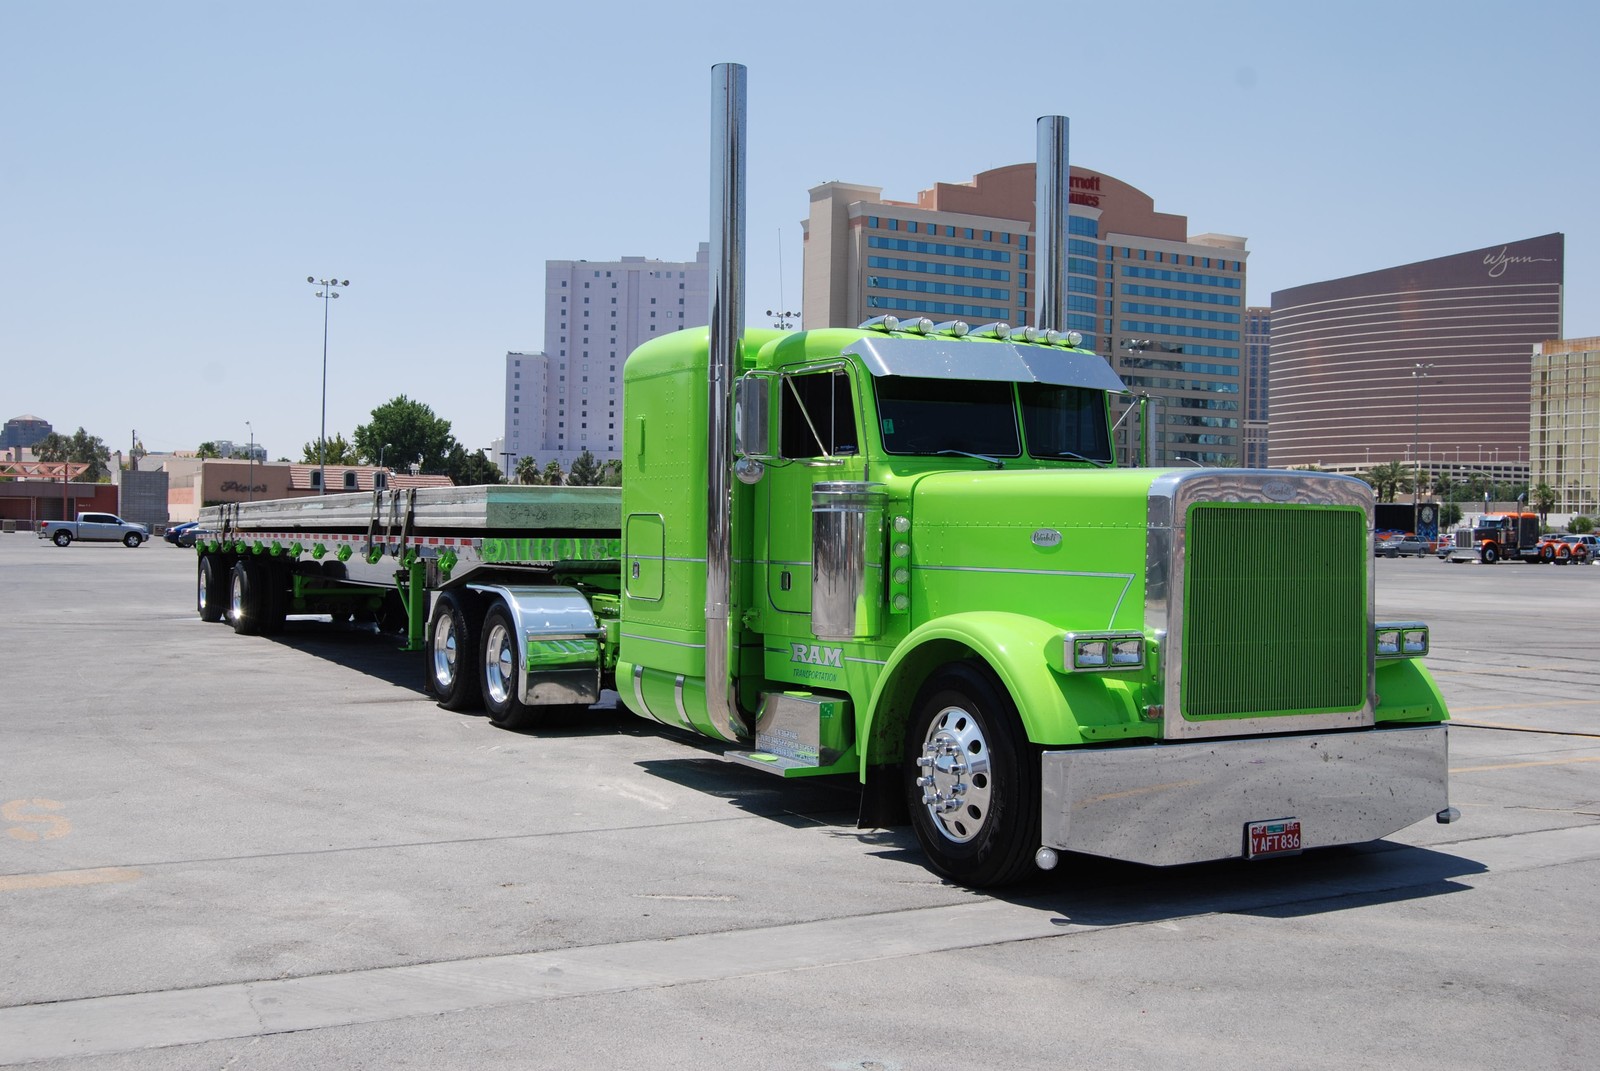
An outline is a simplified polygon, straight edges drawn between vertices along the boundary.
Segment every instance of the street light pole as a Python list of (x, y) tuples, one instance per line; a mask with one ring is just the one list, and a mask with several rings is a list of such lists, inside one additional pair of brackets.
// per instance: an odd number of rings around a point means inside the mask
[(1412, 532), (1420, 538), (1418, 526), (1420, 491), (1420, 393), (1422, 380), (1427, 377), (1427, 370), (1433, 367), (1433, 363), (1416, 362), (1411, 373), (1415, 384), (1414, 429), (1413, 461), (1414, 465), (1413, 506), (1413, 519)]
[(335, 277), (319, 280), (309, 275), (306, 282), (322, 286), (322, 290), (314, 295), (324, 301), (324, 330), (322, 360), (322, 382), (321, 419), (319, 445), (319, 493), (326, 495), (326, 415), (329, 302), (340, 296), (335, 288), (348, 287), (349, 279), (341, 281)]

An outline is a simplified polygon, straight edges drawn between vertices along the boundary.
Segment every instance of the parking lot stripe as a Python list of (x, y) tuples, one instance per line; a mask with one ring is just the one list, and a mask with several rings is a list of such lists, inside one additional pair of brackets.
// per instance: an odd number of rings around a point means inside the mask
[(50, 872), (34, 874), (0, 875), (0, 892), (57, 888), (134, 881), (142, 875), (139, 870), (128, 868), (100, 868), (94, 869)]
[(1568, 758), (1544, 760), (1535, 760), (1491, 765), (1450, 768), (1449, 773), (1453, 775), (1462, 773), (1479, 772), (1546, 766), (1595, 762), (1600, 761), (1600, 756), (1582, 756)]

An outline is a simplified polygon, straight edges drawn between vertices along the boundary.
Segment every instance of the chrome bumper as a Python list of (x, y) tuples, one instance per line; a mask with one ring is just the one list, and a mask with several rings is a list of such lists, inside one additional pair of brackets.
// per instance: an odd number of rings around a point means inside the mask
[(1304, 848), (1373, 841), (1438, 813), (1448, 806), (1446, 727), (1442, 725), (1299, 736), (1270, 737), (1096, 750), (1076, 749), (1043, 753), (1041, 843), (1048, 847), (1152, 865), (1169, 865), (1241, 857), (1248, 823), (1279, 818), (1299, 818)]

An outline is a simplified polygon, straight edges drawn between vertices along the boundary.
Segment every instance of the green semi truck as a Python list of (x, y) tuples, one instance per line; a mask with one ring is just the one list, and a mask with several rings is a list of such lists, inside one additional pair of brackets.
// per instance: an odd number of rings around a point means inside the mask
[[(1448, 822), (1446, 706), (1420, 659), (1429, 649), (1426, 624), (1375, 619), (1371, 489), (1352, 477), (1266, 470), (1117, 467), (1110, 400), (1128, 392), (1114, 371), (1073, 333), (882, 316), (855, 329), (744, 330), (741, 309), (743, 68), (718, 66), (711, 325), (647, 342), (624, 364), (624, 481), (621, 488), (488, 487), (378, 492), (209, 509), (199, 547), (198, 611), (244, 632), (275, 630), (288, 614), (371, 612), (401, 628), (425, 660), (427, 686), (448, 709), (482, 706), (499, 725), (527, 730), (577, 719), (611, 687), (633, 714), (724, 743), (728, 759), (782, 778), (847, 774), (861, 781), (863, 827), (910, 822), (934, 870), (975, 888), (1011, 882), (1074, 852), (1160, 865), (1277, 855), (1380, 838), (1430, 816)], [(1064, 139), (1041, 119), (1040, 235), (1065, 225)]]

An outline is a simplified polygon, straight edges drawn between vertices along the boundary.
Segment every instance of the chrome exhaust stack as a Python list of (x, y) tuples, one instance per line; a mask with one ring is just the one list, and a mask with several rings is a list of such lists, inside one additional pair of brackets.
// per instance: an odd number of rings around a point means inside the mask
[(707, 716), (712, 727), (730, 742), (750, 738), (751, 729), (738, 704), (736, 675), (730, 654), (739, 617), (730, 613), (732, 590), (733, 389), (742, 353), (744, 295), (746, 188), (746, 67), (726, 62), (712, 67), (711, 220), (707, 467), (708, 471), (705, 660)]
[(1034, 326), (1041, 330), (1064, 329), (1066, 322), (1067, 253), (1068, 247), (1070, 190), (1069, 141), (1069, 122), (1065, 116), (1043, 116), (1036, 120), (1037, 147), (1035, 219), (1036, 248), (1034, 257), (1036, 292)]

